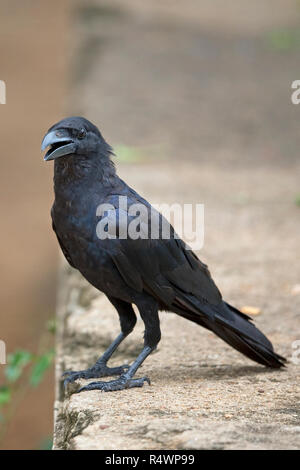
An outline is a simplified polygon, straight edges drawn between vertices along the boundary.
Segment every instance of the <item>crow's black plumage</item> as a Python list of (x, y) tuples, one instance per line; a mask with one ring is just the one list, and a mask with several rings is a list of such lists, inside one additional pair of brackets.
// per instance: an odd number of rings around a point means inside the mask
[[(116, 175), (114, 164), (111, 160), (112, 149), (105, 141), (99, 131), (92, 123), (81, 117), (71, 117), (61, 121), (50, 128), (43, 141), (42, 149), (50, 148), (45, 156), (45, 160), (55, 160), (54, 179), (55, 200), (52, 210), (53, 227), (62, 250), (70, 265), (79, 270), (90, 283), (105, 294), (117, 310), (120, 318), (121, 333), (94, 366), (84, 371), (67, 372), (65, 382), (72, 382), (79, 378), (96, 378), (114, 375), (119, 375), (118, 379), (107, 382), (92, 382), (80, 390), (100, 389), (106, 391), (142, 386), (148, 377), (134, 378), (134, 374), (145, 359), (156, 347), (161, 338), (158, 311), (171, 311), (212, 331), (230, 345), (251, 359), (263, 365), (275, 368), (281, 367), (285, 359), (274, 352), (272, 344), (253, 324), (248, 317), (224, 301), (207, 268), (181, 240), (174, 236), (174, 229), (170, 226), (170, 238), (164, 239), (160, 230), (158, 239), (145, 238), (133, 239), (120, 237), (121, 232), (133, 218), (128, 212), (133, 204), (140, 203), (146, 209), (145, 224), (150, 220), (151, 205)], [(132, 365), (109, 368), (107, 362), (120, 343), (134, 329), (136, 318), (132, 305), (136, 305), (145, 325), (144, 348)], [(96, 229), (100, 220), (108, 219), (115, 216), (115, 237), (100, 239)], [(120, 196), (127, 196), (128, 210), (120, 206)], [(103, 204), (109, 204), (108, 209), (99, 213), (97, 207)], [(159, 216), (159, 223), (166, 220)]]

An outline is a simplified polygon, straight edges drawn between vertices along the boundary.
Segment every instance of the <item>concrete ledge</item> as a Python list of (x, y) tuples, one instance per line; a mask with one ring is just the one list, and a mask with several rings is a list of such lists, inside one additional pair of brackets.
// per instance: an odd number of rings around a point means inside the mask
[[(163, 314), (161, 318), (163, 339), (158, 350), (144, 364), (142, 373), (150, 376), (152, 384), (143, 388), (111, 393), (96, 391), (67, 395), (62, 388), (60, 378), (62, 371), (68, 369), (82, 369), (93, 363), (119, 331), (118, 317), (105, 297), (89, 286), (76, 271), (64, 265), (61, 272), (58, 305), (58, 324), (56, 378), (55, 427), (54, 449), (269, 449), (296, 449), (300, 446), (299, 392), (296, 366), (291, 364), (285, 371), (270, 371), (251, 363), (208, 332), (172, 314)], [(136, 329), (116, 353), (111, 362), (115, 365), (134, 360), (142, 345), (143, 323), (139, 320)]]

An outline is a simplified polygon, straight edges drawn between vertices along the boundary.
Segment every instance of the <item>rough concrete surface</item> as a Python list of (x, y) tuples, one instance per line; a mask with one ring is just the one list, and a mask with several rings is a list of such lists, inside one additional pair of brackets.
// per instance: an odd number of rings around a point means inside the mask
[[(299, 110), (290, 103), (290, 82), (297, 77), (296, 67), (299, 52), (296, 48), (283, 53), (273, 49), (268, 41), (273, 28), (293, 26), (299, 20), (294, 3), (276, 1), (279, 11), (273, 14), (270, 1), (254, 2), (258, 9), (242, 1), (244, 10), (222, 8), (223, 2), (218, 2), (218, 13), (212, 10), (209, 2), (201, 2), (199, 9), (189, 0), (182, 18), (176, 8), (168, 16), (167, 2), (148, 2), (153, 6), (144, 9), (141, 2), (127, 0), (121, 3), (93, 2), (93, 8), (86, 9), (79, 1), (75, 24), (74, 81), (70, 96), (71, 113), (81, 113), (97, 123), (110, 143), (138, 146), (144, 157), (136, 163), (117, 164), (119, 174), (152, 203), (205, 203), (205, 244), (199, 255), (208, 265), (226, 300), (239, 308), (248, 305), (261, 309), (254, 322), (269, 336), (277, 351), (290, 359), (287, 369), (271, 371), (251, 362), (209, 332), (173, 314), (161, 314), (162, 340), (156, 352), (147, 359), (136, 375), (149, 375), (152, 386), (112, 393), (94, 391), (68, 395), (63, 392), (59, 378), (63, 370), (85, 368), (96, 360), (119, 331), (118, 316), (105, 297), (87, 285), (79, 274), (64, 265), (61, 272), (58, 308), (59, 325), (57, 371), (57, 398), (55, 406), (55, 449), (294, 449), (300, 447), (299, 366), (293, 342), (299, 340), (300, 276), (299, 251), (300, 213), (294, 199), (299, 192)], [(142, 348), (143, 323), (139, 320), (137, 327), (112, 358), (111, 363), (116, 365), (132, 361)]]

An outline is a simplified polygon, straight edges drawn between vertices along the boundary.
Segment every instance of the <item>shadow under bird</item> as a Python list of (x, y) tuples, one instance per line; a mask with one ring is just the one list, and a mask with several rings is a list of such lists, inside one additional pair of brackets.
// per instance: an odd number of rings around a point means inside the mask
[[(209, 270), (175, 233), (173, 227), (159, 214), (159, 222), (169, 224), (170, 238), (164, 238), (160, 229), (158, 238), (142, 237), (136, 239), (118, 236), (133, 218), (129, 208), (134, 204), (141, 204), (146, 210), (146, 221), (150, 222), (151, 205), (117, 176), (111, 157), (113, 152), (95, 125), (81, 117), (70, 117), (59, 122), (49, 129), (42, 143), (42, 150), (49, 149), (43, 158), (47, 161), (54, 160), (54, 182), (55, 200), (51, 212), (54, 230), (61, 248), (69, 264), (76, 269), (95, 287), (106, 295), (119, 314), (121, 332), (95, 364), (87, 370), (69, 371), (64, 374), (66, 384), (81, 378), (85, 379), (118, 376), (114, 381), (96, 381), (82, 387), (79, 391), (99, 389), (106, 392), (142, 386), (146, 382), (151, 383), (147, 377), (136, 378), (135, 373), (150, 353), (155, 349), (161, 338), (159, 311), (171, 311), (213, 332), (234, 348), (252, 360), (272, 368), (279, 368), (284, 365), (285, 359), (274, 352), (271, 342), (254, 326), (249, 317), (224, 301), (210, 274)], [(132, 332), (137, 319), (131, 304), (135, 304), (145, 325), (144, 346), (137, 358), (130, 366), (108, 367), (108, 361), (121, 342)], [(99, 220), (113, 216), (115, 221), (115, 235), (99, 238), (96, 228)], [(120, 196), (127, 196), (128, 211), (119, 206)], [(96, 208), (103, 204), (109, 204), (111, 209), (99, 215)]]

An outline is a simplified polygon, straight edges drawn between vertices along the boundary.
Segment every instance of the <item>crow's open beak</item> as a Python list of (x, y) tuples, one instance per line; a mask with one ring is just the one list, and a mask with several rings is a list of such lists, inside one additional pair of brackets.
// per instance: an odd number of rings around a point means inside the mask
[(51, 131), (47, 133), (42, 142), (41, 150), (44, 151), (49, 145), (50, 148), (45, 155), (44, 158), (45, 161), (53, 160), (62, 156), (74, 153), (76, 150), (76, 145), (72, 139), (68, 135), (64, 135), (64, 131), (60, 130), (55, 131)]

